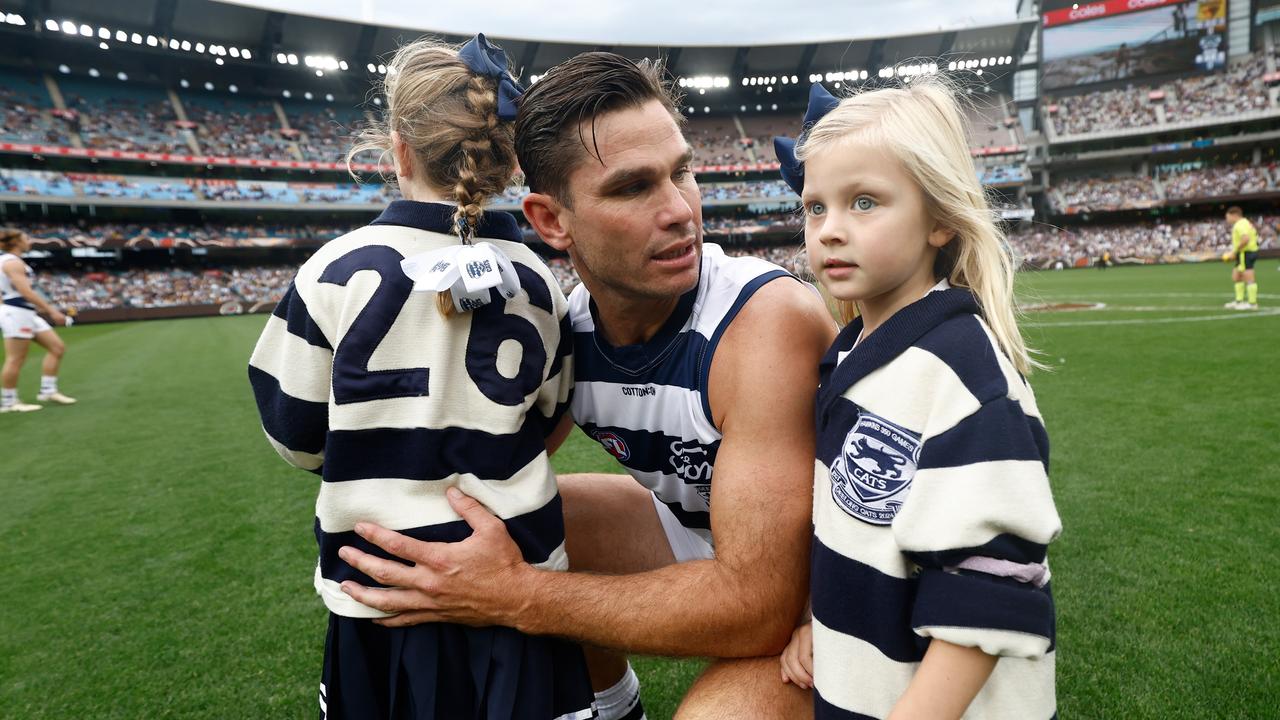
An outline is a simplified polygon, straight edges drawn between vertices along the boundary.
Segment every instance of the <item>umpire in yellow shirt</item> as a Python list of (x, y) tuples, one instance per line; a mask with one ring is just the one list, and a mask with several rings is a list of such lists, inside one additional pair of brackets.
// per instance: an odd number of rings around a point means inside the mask
[(1240, 310), (1256, 310), (1258, 294), (1254, 268), (1259, 249), (1257, 229), (1244, 216), (1240, 207), (1234, 205), (1228, 209), (1225, 218), (1232, 231), (1232, 250), (1223, 258), (1233, 263), (1232, 278), (1234, 284), (1235, 300), (1225, 305), (1229, 308)]

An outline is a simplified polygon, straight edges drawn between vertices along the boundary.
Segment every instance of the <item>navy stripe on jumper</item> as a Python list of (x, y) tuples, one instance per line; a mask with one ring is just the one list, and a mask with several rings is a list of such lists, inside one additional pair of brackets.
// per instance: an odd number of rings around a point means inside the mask
[(1040, 461), (1047, 469), (1048, 457), (1047, 436), (1038, 439), (1031, 425), (1039, 426), (1043, 435), (1043, 428), (1035, 418), (1027, 416), (1018, 402), (1005, 396), (987, 402), (976, 411), (946, 431), (927, 440), (920, 451), (919, 469), (957, 467), (978, 463), (1001, 461)]
[[(787, 272), (781, 269), (763, 273), (745, 284), (732, 305), (722, 318), (706, 346), (697, 356), (698, 374), (698, 387), (709, 388), (709, 377), (714, 353), (723, 335), (736, 316), (750, 299), (763, 285), (778, 278), (789, 277), (799, 280)], [(703, 410), (706, 421), (714, 427), (715, 423), (710, 404), (710, 392), (703, 392), (701, 397)]]
[[(687, 440), (660, 432), (654, 432), (596, 424), (591, 422), (583, 422), (579, 425), (585, 434), (599, 442), (602, 435), (607, 433), (621, 439), (627, 455), (626, 459), (619, 458), (619, 462), (629, 469), (641, 472), (659, 472), (676, 475), (676, 468), (672, 461), (678, 450), (686, 462), (701, 466), (703, 461), (714, 468), (720, 440), (707, 444), (694, 440)], [(697, 478), (697, 483), (709, 483), (711, 478)], [(605, 448), (617, 457), (616, 448), (612, 449), (606, 443)], [(696, 457), (700, 453), (706, 457)]]
[(998, 351), (982, 327), (978, 318), (973, 315), (965, 315), (948, 320), (929, 332), (916, 343), (917, 347), (931, 353), (947, 364), (980, 403), (986, 403), (997, 398), (1007, 396), (1009, 392), (1008, 383), (1001, 369), (997, 355)]
[[(814, 693), (814, 720), (877, 720), (874, 717), (846, 710), (835, 705), (826, 700), (815, 688)], [(857, 668), (850, 668), (851, 673), (856, 672)]]
[[(541, 508), (503, 521), (510, 535), (520, 549), (525, 562), (532, 564), (545, 562), (564, 539), (562, 504), (560, 496), (556, 495)], [(319, 549), (321, 575), (325, 578), (337, 582), (353, 580), (365, 586), (380, 587), (379, 583), (349, 565), (338, 557), (338, 550), (344, 546), (352, 546), (364, 552), (381, 558), (403, 561), (362, 538), (353, 531), (327, 533), (321, 530), (318, 518), (314, 526)], [(457, 542), (465, 539), (473, 533), (470, 527), (463, 519), (439, 524), (398, 530), (402, 534), (417, 540), (427, 542)]]
[(287, 329), (289, 333), (305, 340), (308, 344), (329, 350), (333, 349), (330, 343), (311, 316), (305, 303), (297, 291), (295, 284), (291, 282), (280, 302), (275, 306), (272, 315), (285, 320)]
[(324, 481), (335, 482), (372, 478), (398, 478), (416, 480), (439, 480), (454, 474), (469, 473), (484, 479), (506, 479), (545, 452), (544, 424), (548, 421), (535, 411), (527, 414), (520, 430), (510, 434), (493, 434), (478, 430), (451, 427), (440, 429), (418, 428), (375, 428), (360, 430), (333, 430), (328, 433)]
[[(681, 333), (662, 356), (667, 358), (673, 353), (676, 357), (670, 361), (657, 363), (639, 372), (627, 370), (614, 363), (597, 347), (596, 343), (605, 341), (593, 332), (574, 332), (574, 362), (576, 382), (604, 382), (622, 384), (656, 384), (679, 387), (692, 390), (698, 390), (697, 362), (707, 344), (707, 340), (697, 332), (690, 330)], [(615, 349), (616, 353), (624, 349)]]
[(937, 568), (952, 567), (967, 559), (975, 557), (985, 557), (1004, 560), (1020, 564), (1044, 563), (1047, 553), (1047, 546), (1009, 533), (1002, 533), (984, 544), (974, 547), (949, 549), (929, 552), (921, 552), (915, 551), (907, 553), (912, 560), (923, 567)]
[(325, 447), (325, 436), (328, 424), (328, 404), (302, 400), (289, 395), (282, 390), (278, 380), (267, 372), (251, 365), (248, 369), (249, 378), (265, 431), (272, 438), (293, 452), (321, 453)]
[(854, 427), (861, 410), (854, 402), (839, 396), (828, 407), (822, 410), (821, 422), (818, 429), (816, 457), (829, 468), (842, 453), (844, 442), (849, 430)]
[(7, 298), (3, 300), (3, 304), (24, 309), (34, 310), (35, 308), (33, 304), (25, 298), (19, 296), (17, 297)]
[(891, 576), (828, 548), (815, 535), (811, 555), (811, 597), (813, 617), (827, 627), (837, 632), (855, 637), (872, 645), (884, 656), (898, 662), (916, 662), (921, 660), (928, 646), (928, 639), (917, 636), (911, 629), (911, 615), (916, 585), (915, 581)]
[(1038, 636), (1048, 639), (1051, 650), (1055, 644), (1055, 616), (1054, 605), (1049, 585), (1039, 589), (1033, 585), (980, 574), (956, 574), (926, 568), (919, 576), (919, 585), (910, 624), (915, 628), (932, 627), (971, 628), (979, 630), (1000, 630)]

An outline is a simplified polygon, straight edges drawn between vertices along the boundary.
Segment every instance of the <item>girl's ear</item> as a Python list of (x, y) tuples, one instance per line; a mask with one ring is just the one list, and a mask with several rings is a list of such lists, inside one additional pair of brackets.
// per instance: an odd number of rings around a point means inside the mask
[(407, 143), (403, 140), (398, 131), (392, 131), (391, 135), (393, 155), (393, 159), (395, 164), (395, 172), (398, 177), (408, 178), (412, 178), (414, 173), (413, 162), (413, 154), (412, 150)]
[(930, 233), (928, 237), (928, 242), (930, 246), (937, 248), (941, 248), (945, 246), (957, 235), (955, 230), (937, 225)]

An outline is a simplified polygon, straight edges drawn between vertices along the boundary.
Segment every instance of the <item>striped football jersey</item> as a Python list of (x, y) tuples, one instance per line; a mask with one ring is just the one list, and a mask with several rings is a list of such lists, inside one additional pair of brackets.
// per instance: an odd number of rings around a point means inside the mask
[(455, 485), (503, 519), (527, 561), (543, 568), (566, 569), (561, 504), (544, 442), (567, 408), (573, 385), (566, 301), (548, 268), (522, 243), (514, 219), (503, 213), (487, 213), (478, 233), (503, 250), (514, 263), (523, 289), (508, 302), (495, 293), (491, 304), (446, 318), (437, 311), (435, 292), (416, 292), (399, 264), (403, 258), (458, 243), (451, 233), (453, 207), (397, 200), (373, 223), (327, 243), (305, 263), (268, 321), (250, 361), (249, 374), (268, 440), (287, 462), (320, 475), (323, 480), (316, 505), (315, 532), (320, 550), (314, 585), (332, 612), (349, 617), (375, 617), (383, 614), (354, 601), (338, 587), (345, 579), (376, 587), (377, 583), (340, 560), (337, 550), (347, 544), (386, 558), (386, 554), (353, 533), (356, 521), (370, 521), (425, 541), (456, 541), (470, 535), (470, 529), (448, 505), (444, 491)]
[[(7, 275), (0, 270), (0, 295), (2, 295), (3, 304), (15, 307), (34, 310), (35, 306), (26, 298), (19, 293)], [(10, 261), (22, 262), (21, 258), (11, 253), (0, 253), (0, 269), (6, 263)], [(25, 274), (29, 280), (34, 280), (34, 272), (30, 266), (25, 266)]]
[(714, 354), (722, 335), (744, 305), (760, 287), (774, 279), (793, 276), (771, 263), (752, 257), (727, 257), (718, 245), (704, 244), (698, 285), (683, 295), (671, 317), (652, 339), (641, 345), (613, 347), (596, 331), (596, 310), (587, 289), (581, 284), (569, 295), (569, 312), (572, 319), (575, 355), (575, 388), (571, 415), (584, 432), (602, 445), (636, 479), (669, 508), (681, 524), (711, 543), (709, 502), (713, 470), (722, 434), (715, 424), (708, 398), (708, 380)]
[(1045, 549), (1062, 529), (1048, 483), (1048, 438), (1032, 390), (998, 346), (968, 289), (937, 290), (897, 312), (859, 343), (860, 319), (844, 329), (823, 361), (816, 411), (818, 425), (811, 580), (816, 718), (885, 718), (908, 687), (933, 638), (976, 649), (1001, 658), (964, 718), (1048, 719), (1055, 715), (1055, 616)]

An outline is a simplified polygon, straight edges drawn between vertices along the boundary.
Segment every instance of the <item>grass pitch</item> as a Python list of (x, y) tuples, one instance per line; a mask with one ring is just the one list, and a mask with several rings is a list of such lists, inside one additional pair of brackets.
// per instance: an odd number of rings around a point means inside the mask
[[(314, 718), (325, 612), (310, 588), (314, 553), (311, 525), (317, 479), (279, 462), (261, 435), (244, 369), (263, 316), (72, 327), (61, 333), (70, 345), (61, 383), (81, 404), (0, 418), (0, 530), (5, 536), (0, 555), (7, 577), (0, 596), (0, 716), (15, 718)], [(1051, 476), (1066, 532), (1050, 551), (1059, 616), (1058, 693), (1062, 718), (1274, 718), (1280, 691), (1280, 584), (1278, 531), (1280, 398), (1280, 278), (1271, 261), (1258, 267), (1264, 310), (1251, 314), (1221, 309), (1230, 296), (1229, 270), (1222, 264), (1080, 270), (1022, 276), (1019, 289), (1030, 303), (1106, 304), (1101, 309), (1032, 313), (1025, 332), (1053, 369), (1032, 377), (1052, 441)], [(638, 660), (650, 719), (669, 717), (701, 661)], [(561, 471), (609, 470), (612, 460), (578, 433), (555, 459)], [(34, 347), (22, 377), (22, 396), (35, 398), (41, 353)]]

